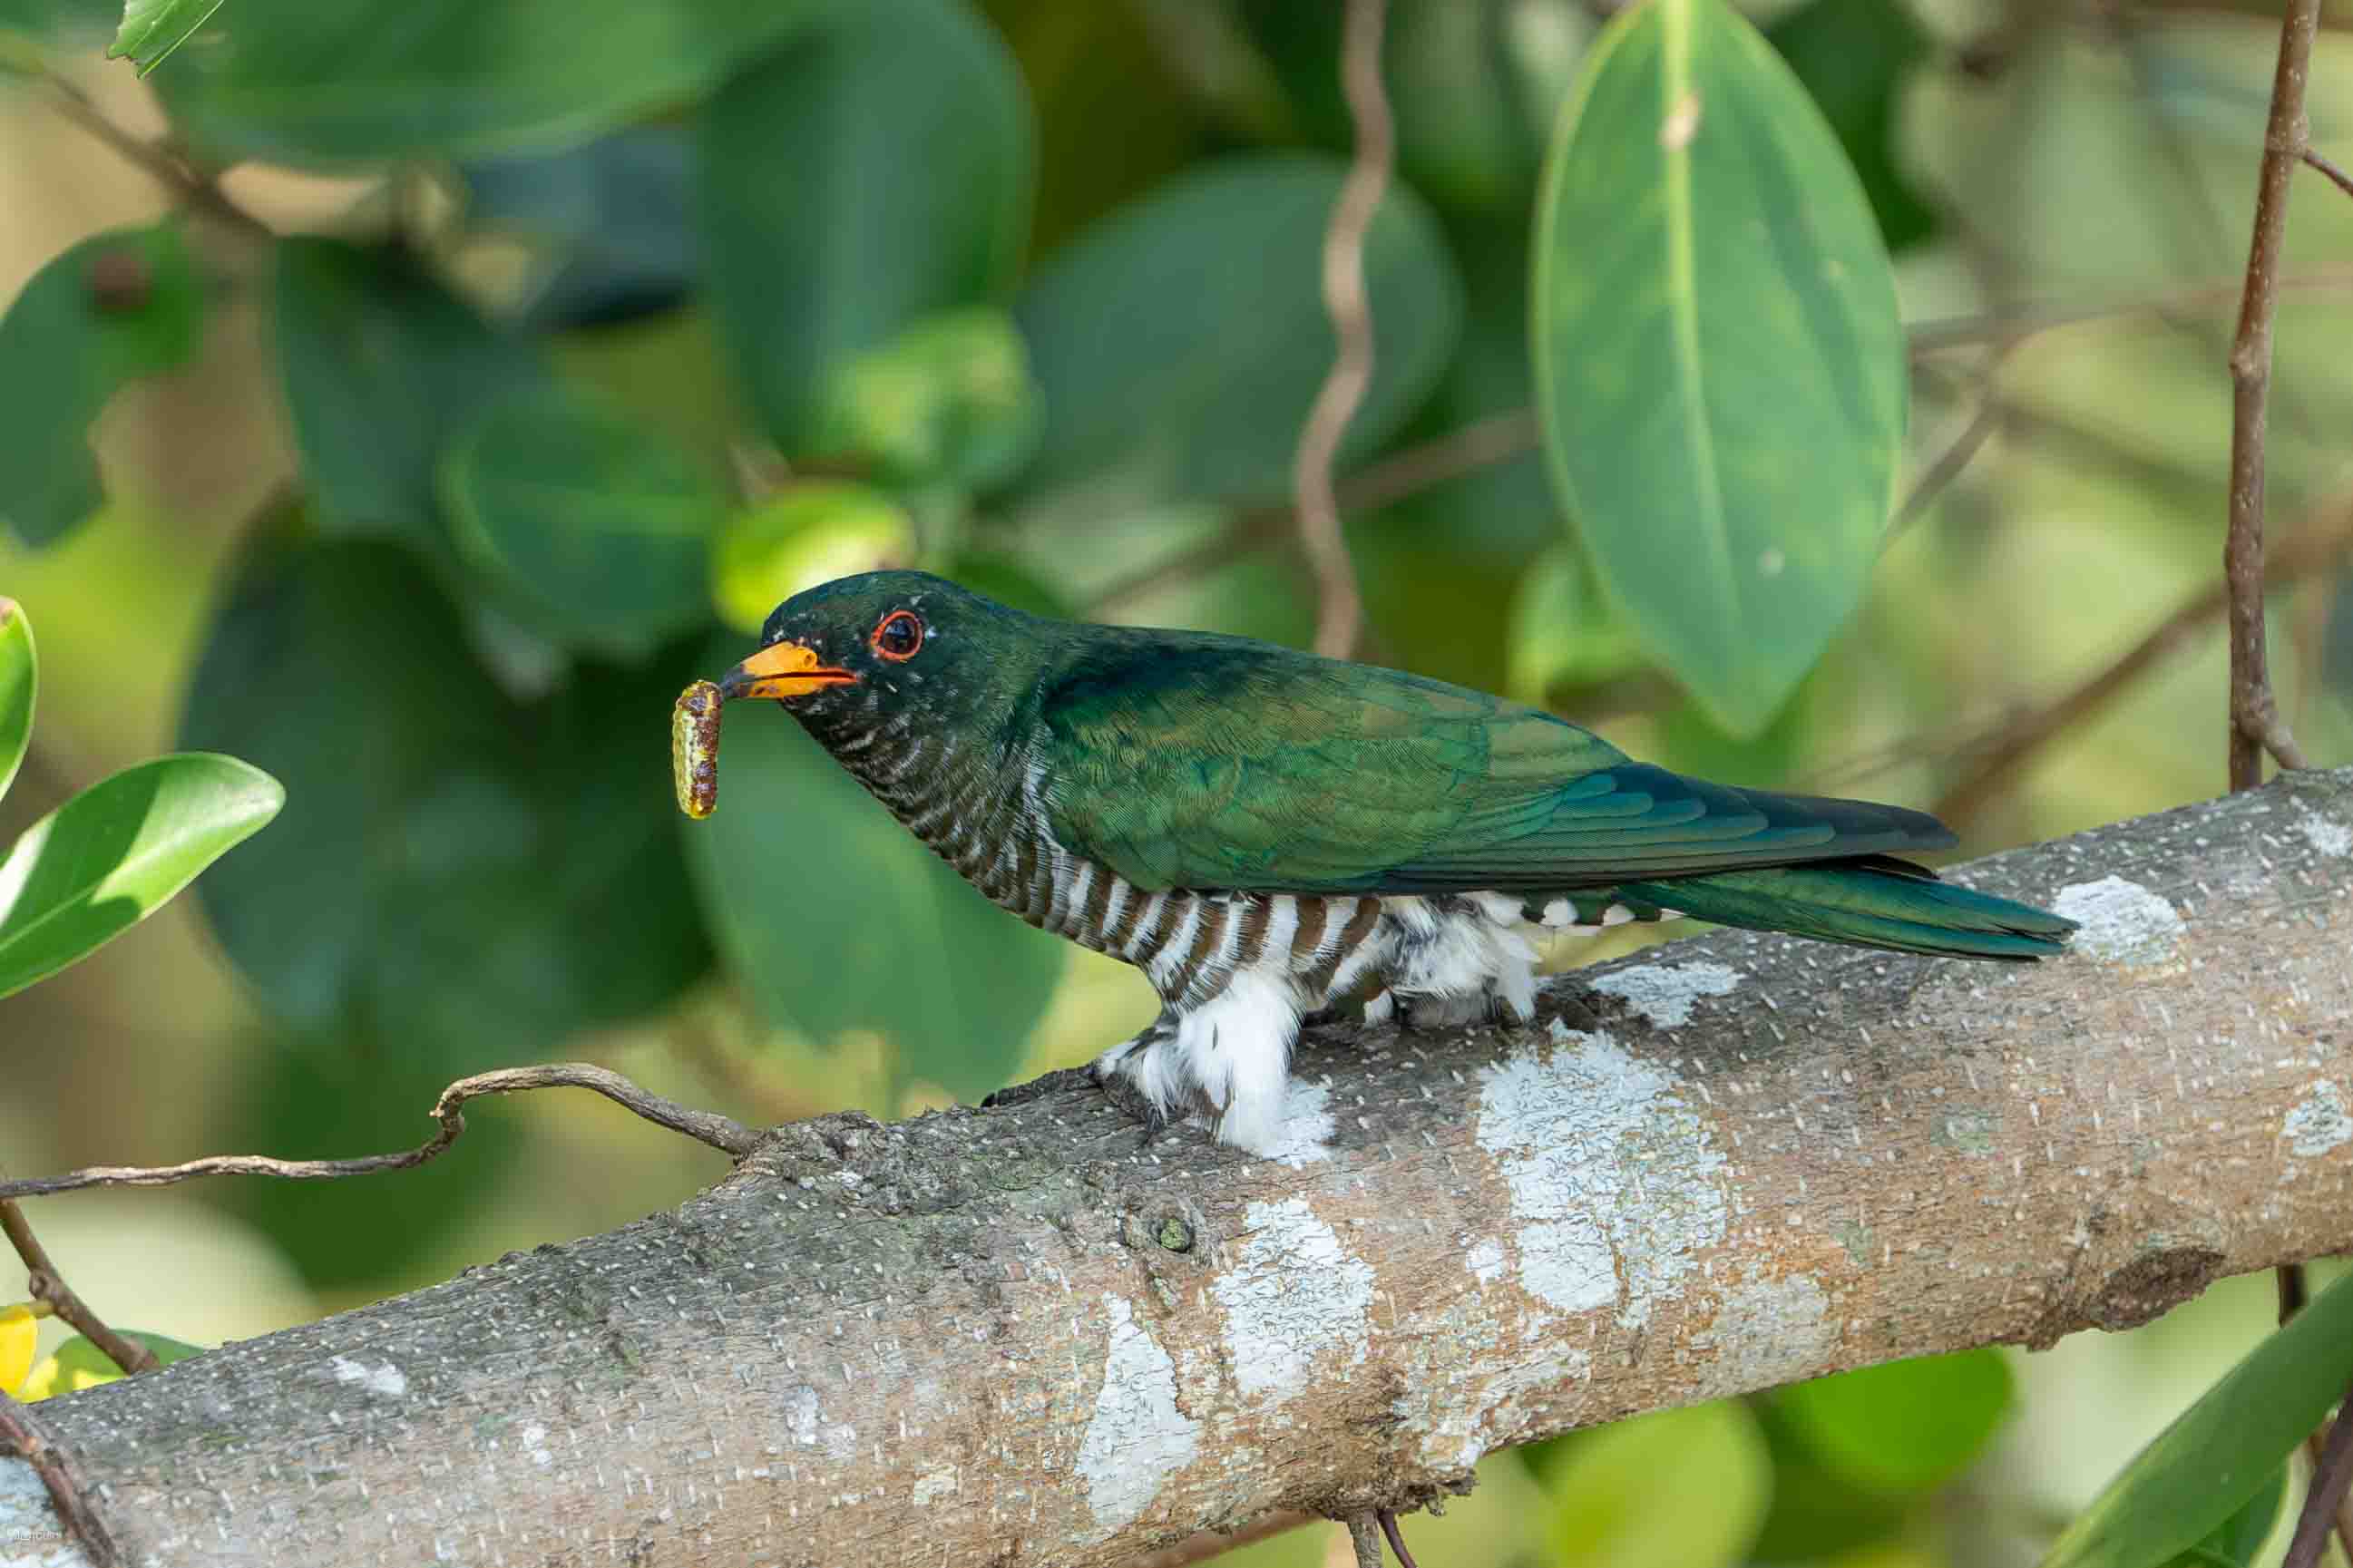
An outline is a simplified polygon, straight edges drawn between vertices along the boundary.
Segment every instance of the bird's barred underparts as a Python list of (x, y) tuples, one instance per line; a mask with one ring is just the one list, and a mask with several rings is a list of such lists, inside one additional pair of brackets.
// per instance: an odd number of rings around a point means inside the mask
[(1142, 889), (1107, 868), (1065, 850), (1046, 828), (1042, 796), (1052, 784), (1032, 766), (1019, 796), (997, 793), (986, 774), (924, 767), (921, 739), (887, 720), (866, 743), (842, 748), (837, 757), (899, 821), (992, 901), (1039, 929), (1137, 966), (1162, 997), (1163, 1014), (1148, 1029), (1104, 1052), (1094, 1065), (1098, 1077), (1124, 1079), (1163, 1117), (1208, 1111), (1221, 1141), (1261, 1152), (1279, 1142), (1291, 1049), (1304, 1016), (1374, 984), (1366, 1016), (1383, 1021), (1402, 1003), (1411, 1021), (1444, 1027), (1500, 1010), (1522, 1021), (1532, 1016), (1538, 950), (1530, 932), (1590, 934), (1639, 917), (1621, 903), (1584, 909), (1565, 897), (1538, 907), (1495, 891), (1430, 898)]

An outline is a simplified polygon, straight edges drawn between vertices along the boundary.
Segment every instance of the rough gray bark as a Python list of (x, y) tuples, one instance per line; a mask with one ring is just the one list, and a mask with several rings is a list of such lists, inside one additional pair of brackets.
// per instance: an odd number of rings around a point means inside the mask
[[(1282, 1508), (1345, 1514), (1441, 1489), (1486, 1451), (1581, 1425), (1912, 1353), (2139, 1323), (2220, 1277), (2353, 1245), (2353, 770), (2289, 775), (2270, 787), (1977, 863), (1967, 880), (2063, 907), (2087, 922), (2074, 957), (2030, 968), (1933, 963), (1717, 932), (1554, 984), (1534, 1027), (1434, 1038), (1326, 1031), (1302, 1052), (1290, 1157), (1268, 1162), (1214, 1148), (1192, 1127), (1152, 1145), (1072, 1074), (892, 1128), (846, 1114), (782, 1128), (720, 1187), (617, 1233), (515, 1255), (441, 1286), (37, 1407), (134, 1563), (1110, 1563)], [(0, 1461), (0, 1562), (58, 1549), (46, 1499)]]

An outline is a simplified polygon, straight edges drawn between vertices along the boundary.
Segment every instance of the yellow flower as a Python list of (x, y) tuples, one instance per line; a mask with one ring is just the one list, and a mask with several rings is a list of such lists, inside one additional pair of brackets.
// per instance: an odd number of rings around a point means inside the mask
[(0, 1392), (15, 1393), (25, 1381), (32, 1364), (38, 1331), (38, 1322), (28, 1304), (16, 1304), (0, 1310)]

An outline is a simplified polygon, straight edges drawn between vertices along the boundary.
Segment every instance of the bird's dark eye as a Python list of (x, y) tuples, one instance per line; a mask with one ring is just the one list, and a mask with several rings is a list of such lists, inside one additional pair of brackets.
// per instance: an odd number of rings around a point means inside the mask
[(914, 612), (903, 609), (895, 611), (885, 616), (875, 628), (871, 640), (875, 651), (884, 658), (895, 661), (904, 661), (913, 658), (922, 647), (924, 635), (924, 623)]

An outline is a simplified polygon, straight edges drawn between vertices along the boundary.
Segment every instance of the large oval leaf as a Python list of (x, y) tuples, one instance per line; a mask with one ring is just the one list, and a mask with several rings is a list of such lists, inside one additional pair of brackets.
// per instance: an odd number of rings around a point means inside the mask
[(80, 243), (52, 259), (26, 284), (0, 322), (0, 520), (28, 543), (42, 544), (58, 538), (98, 508), (103, 499), (86, 430), (125, 381), (176, 369), (195, 356), (203, 312), (203, 289), (178, 227), (170, 224), (110, 231)]
[(1986, 1347), (1952, 1354), (1911, 1358), (1792, 1384), (1773, 1395), (1781, 1414), (1820, 1461), (1854, 1485), (1880, 1494), (1903, 1495), (1927, 1491), (1951, 1479), (1982, 1454), (2010, 1407), (2013, 1379), (2000, 1350)]
[(1553, 1505), (1551, 1563), (1562, 1568), (1646, 1568), (1671, 1563), (1682, 1568), (1730, 1568), (1746, 1561), (1772, 1492), (1772, 1468), (1766, 1443), (1749, 1409), (1736, 1401), (1720, 1401), (1620, 1421), (1579, 1436), (1541, 1479)]
[[(1062, 943), (993, 907), (886, 813), (787, 716), (761, 702), (741, 702), (727, 709), (717, 814), (682, 826), (698, 885), (723, 959), (764, 1016), (825, 1046), (853, 1030), (875, 1030), (890, 1040), (902, 1078), (927, 1079), (968, 1100), (1002, 1085), (1024, 1058), (1026, 1040), (1064, 965)], [(711, 652), (714, 668), (741, 655), (740, 644)]]
[(406, 0), (392, 14), (374, 0), (240, 0), (214, 18), (203, 39), (155, 79), (178, 125), (214, 153), (297, 163), (448, 153), (484, 153), (577, 142), (650, 110), (694, 98), (839, 0), (670, 0), (651, 5), (631, 0)]
[(661, 434), (597, 403), (548, 383), (494, 405), (444, 456), (440, 485), (454, 539), (463, 557), (499, 584), (524, 620), (573, 647), (635, 658), (708, 620), (709, 542), (724, 512), (716, 489)]
[(1888, 512), (1907, 415), (1904, 348), (1890, 268), (1865, 195), (1820, 114), (1772, 48), (1722, 0), (1654, 0), (1620, 16), (1593, 48), (1546, 168), (1535, 248), (1532, 347), (1547, 468), (1608, 588), (1651, 651), (1731, 732), (1760, 730), (1860, 602)]
[[(1341, 164), (1320, 157), (1283, 154), (1248, 159), (1180, 182), (1112, 214), (1050, 258), (1017, 305), (1047, 416), (1042, 444), (1023, 481), (1028, 492), (1086, 484), (1136, 502), (1177, 497), (1261, 500), (1285, 496), (1300, 429), (1333, 360), (1335, 342), (1320, 295), (1320, 247), (1345, 175)], [(1428, 393), (1451, 352), (1461, 326), (1461, 293), (1437, 224), (1411, 192), (1393, 186), (1367, 232), (1363, 261), (1377, 336), (1373, 381), (1351, 426), (1344, 452), (1361, 457), (1393, 433)]]
[(134, 765), (89, 787), (25, 831), (0, 866), (0, 997), (4, 997), (80, 959), (167, 901), (210, 863), (269, 821), (285, 800), (277, 780), (234, 757), (185, 752)]
[(555, 693), (528, 707), (510, 701), (471, 656), (461, 617), (415, 553), (378, 541), (301, 542), (291, 531), (259, 531), (214, 626), (189, 691), (183, 736), (250, 755), (289, 782), (293, 803), (274, 832), (205, 881), (200, 894), (224, 948), (281, 1020), (322, 1032), (359, 1033), (449, 1058), (472, 1048), (509, 1060), (547, 1047), (570, 1031), (659, 1006), (704, 971), (710, 959), (670, 823), (667, 759), (660, 746), (616, 743), (635, 712), (665, 707), (686, 675), (676, 663), (627, 672), (579, 662)]
[(701, 129), (702, 193), (711, 285), (743, 378), (773, 438), (790, 454), (812, 449), (828, 378), (923, 316), (996, 299), (1009, 290), (1026, 243), (1035, 159), (1034, 129), (1019, 74), (997, 37), (963, 5), (938, 0), (871, 0), (839, 14), (733, 82), (704, 109)]
[(274, 321), (280, 374), (305, 476), (322, 526), (336, 531), (387, 531), (428, 543), (441, 539), (435, 484), (437, 460), (449, 443), (489, 403), (519, 388), (543, 384), (547, 374), (533, 350), (494, 328), (400, 251), (362, 248), (333, 240), (299, 237), (276, 247)]
[(28, 619), (19, 604), (0, 595), (0, 797), (5, 796), (26, 751), (37, 698), (37, 653)]
[(2316, 1428), (2353, 1378), (2353, 1275), (2330, 1284), (2289, 1322), (2270, 1335), (2137, 1455), (2054, 1543), (2042, 1568), (2146, 1568), (2167, 1563), (2201, 1543), (2256, 1499), (2307, 1434)]

